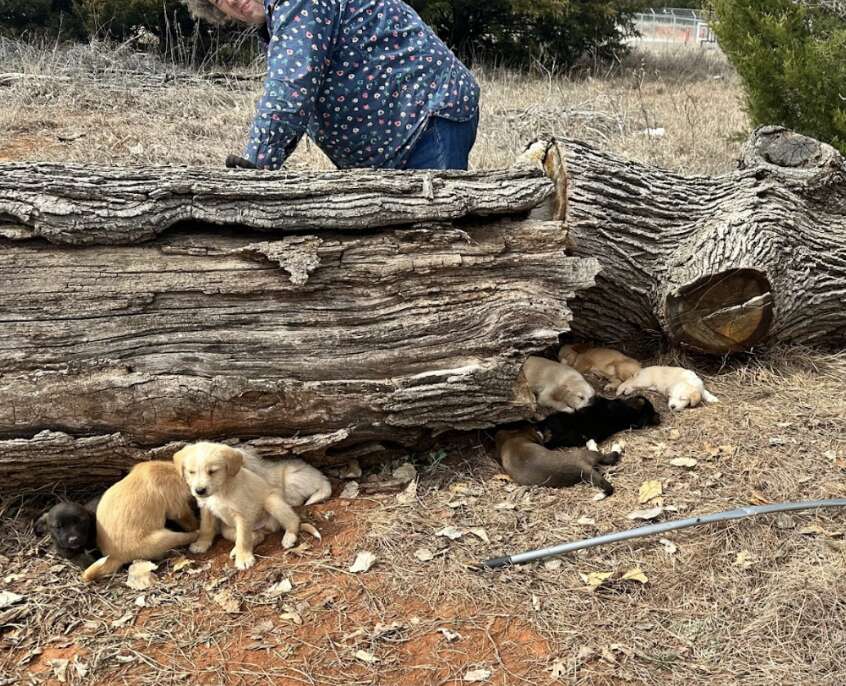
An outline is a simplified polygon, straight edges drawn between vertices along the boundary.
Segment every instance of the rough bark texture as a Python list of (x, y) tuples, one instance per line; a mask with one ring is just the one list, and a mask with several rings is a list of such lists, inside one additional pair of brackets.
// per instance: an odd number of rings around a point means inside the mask
[[(0, 251), (0, 485), (5, 490), (60, 480), (70, 485), (112, 480), (131, 463), (150, 456), (167, 457), (184, 442), (204, 437), (248, 441), (269, 455), (300, 455), (323, 465), (353, 456), (386, 456), (421, 445), (438, 432), (481, 428), (530, 416), (535, 408), (517, 373), (526, 355), (553, 344), (572, 318), (566, 301), (593, 282), (598, 262), (564, 257), (566, 238), (561, 222), (509, 217), (480, 219), (478, 215), (507, 214), (554, 200), (554, 186), (537, 168), (476, 174), (315, 174), (285, 175), (165, 170), (157, 183), (154, 170), (126, 172), (38, 166), (0, 165), (0, 212), (7, 220)], [(454, 218), (456, 222), (419, 223), (433, 215)], [(208, 222), (173, 225), (174, 218), (203, 218)], [(241, 220), (240, 227), (210, 227), (209, 219), (228, 224)], [(175, 179), (193, 179), (178, 191)]]
[(581, 294), (571, 305), (576, 315), (572, 330), (582, 338), (635, 345), (651, 334), (701, 351), (719, 353), (743, 350), (767, 341), (832, 346), (846, 344), (846, 166), (841, 155), (831, 147), (778, 127), (765, 127), (757, 130), (745, 147), (738, 172), (715, 178), (679, 176), (656, 168), (629, 162), (576, 142), (566, 144), (570, 187), (567, 224), (572, 256), (597, 256), (603, 268), (595, 287)]

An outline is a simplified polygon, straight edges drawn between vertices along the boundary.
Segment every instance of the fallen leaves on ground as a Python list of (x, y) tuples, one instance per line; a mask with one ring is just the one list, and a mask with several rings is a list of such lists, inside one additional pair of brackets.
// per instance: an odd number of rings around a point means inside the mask
[(648, 578), (640, 567), (634, 567), (624, 571), (621, 570), (608, 572), (593, 572), (586, 574), (579, 574), (583, 581), (594, 591), (609, 588), (615, 585), (621, 585), (625, 582), (637, 582), (641, 584), (648, 584)]
[(643, 510), (633, 511), (626, 516), (630, 520), (637, 520), (650, 521), (655, 519), (664, 513), (664, 508), (660, 506)]
[(688, 457), (681, 457), (670, 460), (670, 464), (673, 466), (682, 468), (691, 469), (697, 466), (698, 462), (696, 459)]
[(140, 560), (132, 563), (128, 570), (128, 576), (125, 583), (129, 587), (135, 590), (143, 590), (151, 588), (154, 583), (154, 578), (152, 572), (158, 568), (157, 564), (148, 561)]
[(465, 673), (463, 680), (468, 683), (476, 683), (488, 681), (492, 675), (491, 669), (482, 669), (472, 670)]
[(236, 614), (240, 612), (241, 605), (239, 599), (234, 595), (232, 591), (228, 589), (224, 589), (215, 594), (211, 599), (224, 610), (227, 614)]
[(349, 569), (350, 573), (360, 573), (367, 572), (374, 564), (377, 558), (372, 552), (366, 551), (362, 551), (357, 553), (355, 560)]
[(663, 493), (663, 488), (661, 480), (651, 480), (642, 483), (639, 489), (639, 503), (644, 504), (662, 495)]
[(264, 591), (263, 595), (267, 597), (274, 598), (290, 593), (293, 588), (292, 582), (286, 578), (270, 586)]
[(355, 654), (355, 658), (364, 663), (370, 665), (375, 664), (379, 662), (379, 658), (374, 655), (373, 654), (363, 650), (358, 650)]

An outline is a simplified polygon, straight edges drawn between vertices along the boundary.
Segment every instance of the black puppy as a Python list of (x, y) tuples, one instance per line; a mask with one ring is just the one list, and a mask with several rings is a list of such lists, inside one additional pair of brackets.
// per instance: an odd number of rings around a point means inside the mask
[(40, 536), (49, 533), (56, 553), (62, 557), (70, 560), (81, 567), (86, 567), (100, 557), (96, 541), (96, 523), (95, 516), (97, 500), (87, 502), (85, 506), (69, 502), (56, 504), (36, 521), (34, 529), (36, 534)]
[(592, 404), (571, 414), (563, 413), (556, 413), (546, 418), (537, 427), (544, 436), (544, 444), (551, 449), (566, 447), (583, 447), (589, 439), (600, 443), (616, 433), (630, 429), (637, 429), (660, 425), (660, 416), (647, 398), (639, 395), (630, 398), (612, 399), (597, 396)]

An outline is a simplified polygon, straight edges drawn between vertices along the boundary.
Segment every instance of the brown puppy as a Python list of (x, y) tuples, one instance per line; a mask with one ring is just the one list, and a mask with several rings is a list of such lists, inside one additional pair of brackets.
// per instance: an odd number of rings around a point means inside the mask
[(565, 364), (535, 356), (530, 356), (523, 365), (522, 372), (540, 407), (571, 413), (588, 406), (595, 396), (595, 391), (579, 372)]
[(623, 382), (636, 375), (642, 368), (638, 361), (610, 348), (591, 348), (588, 344), (564, 345), (559, 352), (559, 359), (583, 374), (593, 373), (609, 381), (606, 390), (615, 389)]
[(621, 447), (615, 443), (609, 455), (604, 455), (598, 451), (595, 442), (589, 442), (587, 448), (578, 448), (550, 450), (542, 446), (542, 438), (536, 430), (530, 427), (520, 429), (499, 431), (496, 435), (497, 454), (507, 474), (516, 482), (522, 485), (538, 485), (550, 487), (562, 487), (571, 486), (584, 482), (598, 487), (607, 495), (613, 494), (615, 488), (598, 472), (598, 465), (615, 465), (620, 459)]
[[(136, 465), (126, 477), (109, 488), (101, 498), (96, 511), (97, 545), (104, 556), (84, 570), (82, 577), (87, 582), (116, 572), (125, 564), (137, 559), (152, 560), (163, 558), (171, 549), (191, 544), (199, 536), (197, 520), (191, 508), (192, 498), (189, 490), (172, 462), (151, 461)], [(186, 532), (176, 532), (164, 528), (167, 519), (177, 522)]]
[[(209, 549), (220, 527), (222, 535), (236, 544), (230, 554), (239, 570), (246, 570), (255, 564), (253, 546), (262, 540), (265, 532), (279, 531), (280, 525), (285, 531), (282, 541), (283, 547), (290, 548), (295, 544), (301, 524), (299, 517), (284, 497), (283, 488), (272, 485), (265, 477), (254, 472), (245, 466), (245, 453), (238, 449), (220, 443), (200, 442), (186, 447), (176, 453), (172, 459), (200, 504), (201, 512), (200, 536), (190, 547), (191, 552), (202, 553)], [(313, 534), (317, 533), (313, 526), (303, 524), (302, 528)]]

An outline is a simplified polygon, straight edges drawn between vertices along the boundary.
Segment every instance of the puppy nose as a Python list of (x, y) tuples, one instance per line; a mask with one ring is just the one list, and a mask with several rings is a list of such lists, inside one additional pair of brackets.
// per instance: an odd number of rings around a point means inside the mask
[(68, 539), (68, 543), (73, 546), (77, 545), (80, 541), (79, 537), (77, 536), (70, 536)]
[(195, 488), (195, 495), (200, 496), (204, 496), (207, 492), (207, 488), (203, 487), (199, 488)]

